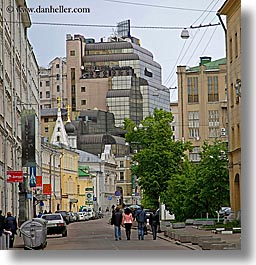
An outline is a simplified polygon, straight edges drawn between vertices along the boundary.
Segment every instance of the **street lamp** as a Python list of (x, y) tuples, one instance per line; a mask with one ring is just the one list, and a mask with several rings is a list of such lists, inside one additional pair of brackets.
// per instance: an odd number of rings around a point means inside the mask
[(188, 39), (189, 37), (189, 31), (185, 28), (184, 28), (181, 33), (181, 38), (184, 39)]

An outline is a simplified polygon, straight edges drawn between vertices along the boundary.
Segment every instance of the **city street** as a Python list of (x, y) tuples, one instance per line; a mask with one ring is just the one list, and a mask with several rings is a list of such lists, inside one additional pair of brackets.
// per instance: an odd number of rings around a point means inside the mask
[(107, 223), (107, 217), (102, 219), (80, 222), (72, 223), (68, 225), (68, 235), (65, 239), (58, 235), (54, 235), (48, 236), (47, 241), (47, 246), (44, 250), (187, 250), (189, 249), (172, 243), (162, 239), (152, 240), (152, 236), (150, 233), (146, 235), (144, 241), (138, 240), (137, 235), (137, 230), (132, 230), (132, 236), (130, 241), (126, 240), (124, 228), (122, 228), (122, 241), (114, 241), (114, 230), (113, 226)]

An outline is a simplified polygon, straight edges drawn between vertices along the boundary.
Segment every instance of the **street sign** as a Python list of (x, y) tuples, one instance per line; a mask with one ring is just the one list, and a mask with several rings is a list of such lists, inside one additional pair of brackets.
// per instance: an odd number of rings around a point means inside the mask
[(36, 166), (32, 166), (31, 168), (30, 166), (30, 181), (29, 183), (30, 187), (36, 187)]
[(7, 181), (8, 183), (13, 182), (23, 182), (23, 172), (21, 171), (7, 171)]
[(112, 200), (112, 196), (108, 196), (108, 200)]
[(86, 193), (87, 200), (88, 199), (92, 199), (92, 193)]
[(51, 190), (52, 192), (51, 185), (52, 184), (43, 184), (43, 194), (47, 195), (51, 195)]
[(120, 191), (116, 191), (115, 194), (115, 196), (120, 196), (121, 194), (121, 192)]
[(93, 203), (93, 201), (89, 200), (88, 200), (84, 202), (88, 205), (92, 205)]

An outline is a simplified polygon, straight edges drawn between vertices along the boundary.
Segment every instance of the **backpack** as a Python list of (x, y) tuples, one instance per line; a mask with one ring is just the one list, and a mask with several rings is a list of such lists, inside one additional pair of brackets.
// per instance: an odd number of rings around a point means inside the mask
[(141, 213), (140, 211), (139, 214), (136, 214), (136, 221), (142, 223), (146, 221), (145, 218), (145, 213), (142, 209)]

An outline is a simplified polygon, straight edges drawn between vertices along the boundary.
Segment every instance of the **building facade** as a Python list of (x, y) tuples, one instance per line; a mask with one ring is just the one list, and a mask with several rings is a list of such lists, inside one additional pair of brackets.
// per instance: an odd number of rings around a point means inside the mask
[[(25, 212), (25, 208), (28, 201), (30, 205), (32, 200), (25, 197), (25, 192), (19, 194), (19, 186), (17, 182), (11, 182), (7, 181), (7, 171), (24, 171), (24, 180), (28, 180), (29, 167), (23, 167), (22, 158), (22, 144), (24, 139), (22, 139), (22, 116), (25, 117), (25, 112), (33, 113), (31, 124), (34, 129), (33, 134), (35, 138), (31, 139), (34, 151), (33, 156), (33, 164), (39, 171), (40, 151), (39, 126), (39, 81), (38, 74), (39, 68), (31, 45), (27, 37), (28, 30), (31, 25), (31, 21), (28, 12), (18, 12), (18, 7), (26, 7), (26, 2), (19, 0), (13, 0), (9, 1), (1, 1), (0, 4), (0, 207), (4, 213), (10, 211), (22, 220), (32, 212)], [(7, 12), (7, 6), (13, 7), (13, 12)]]
[(51, 61), (48, 68), (40, 67), (39, 76), (40, 74), (40, 109), (46, 109), (57, 108), (58, 103), (57, 102), (57, 98), (61, 98), (61, 108), (67, 107), (67, 88), (66, 90), (67, 84), (67, 69), (66, 62), (65, 58), (57, 57)]
[[(161, 66), (153, 60), (153, 54), (140, 46), (138, 39), (134, 38), (109, 38), (106, 42), (102, 40), (96, 43), (94, 39), (87, 39), (83, 36), (78, 34), (73, 36), (68, 33), (66, 41), (67, 75), (67, 87), (69, 103), (72, 107), (72, 111), (77, 111), (85, 109), (91, 109), (96, 107), (102, 110), (107, 110), (114, 113), (116, 125), (121, 126), (125, 117), (130, 118), (137, 123), (144, 118), (153, 113), (154, 108), (160, 108), (169, 111), (169, 105), (170, 101), (169, 90), (164, 87), (161, 83)], [(154, 95), (157, 90), (157, 96)]]
[(180, 139), (192, 142), (193, 150), (189, 155), (189, 160), (196, 162), (200, 159), (199, 155), (200, 149), (205, 140), (214, 141), (216, 138), (227, 142), (227, 126), (228, 122), (227, 117), (227, 105), (226, 82), (226, 58), (212, 61), (210, 57), (201, 57), (199, 66), (187, 68), (186, 66), (177, 66), (178, 82), (178, 87), (179, 115), (178, 119), (179, 125), (179, 135)]
[(227, 62), (228, 72), (227, 70), (228, 106), (228, 112), (229, 124), (228, 128), (229, 142), (229, 167), (231, 208), (237, 215), (241, 210), (241, 185), (242, 181), (241, 170), (241, 0), (227, 0), (223, 5), (219, 11), (219, 15), (226, 15), (226, 40)]

